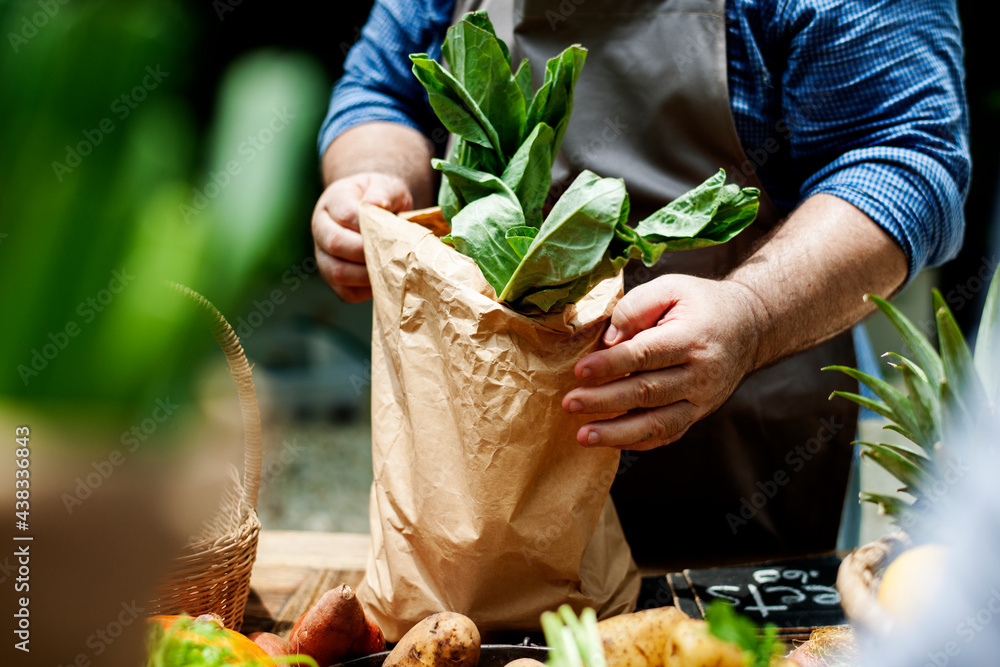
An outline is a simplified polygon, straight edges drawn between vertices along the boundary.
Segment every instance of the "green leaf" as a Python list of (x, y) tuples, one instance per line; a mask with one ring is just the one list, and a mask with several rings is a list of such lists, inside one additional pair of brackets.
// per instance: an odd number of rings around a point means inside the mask
[(936, 391), (923, 371), (910, 360), (896, 353), (888, 353), (882, 356), (891, 356), (900, 362), (899, 368), (903, 374), (905, 388), (916, 418), (919, 424), (923, 440), (919, 443), (928, 453), (932, 452), (935, 444), (941, 437), (940, 423), (941, 415), (940, 399)]
[(488, 173), (432, 158), (432, 167), (443, 172), (445, 178), (441, 180), (448, 182), (451, 194), (450, 202), (442, 203), (442, 211), (446, 218), (450, 220), (462, 209), (470, 203), (478, 199), (497, 193), (509, 193), (513, 194), (509, 187), (499, 178)]
[(507, 240), (519, 258), (523, 258), (538, 232), (538, 228), (533, 226), (521, 226), (508, 229), (505, 234)]
[(981, 317), (975, 349), (974, 362), (987, 394), (988, 399), (992, 404), (996, 403), (1000, 389), (1000, 334), (1000, 267), (993, 275), (991, 286), (987, 294), (983, 312)]
[(875, 504), (879, 507), (879, 511), (883, 514), (897, 519), (911, 509), (911, 505), (900, 498), (893, 496), (865, 492), (861, 492), (858, 499), (862, 502), (867, 502)]
[(584, 171), (575, 180), (555, 205), (543, 223), (531, 246), (500, 295), (500, 301), (515, 302), (532, 290), (563, 286), (590, 274), (604, 259), (616, 225), (629, 204), (622, 179), (601, 178), (589, 171)]
[(507, 191), (494, 193), (469, 203), (452, 219), (452, 231), (448, 238), (455, 249), (476, 261), (484, 276), (499, 295), (521, 260), (506, 238), (506, 230), (525, 226), (520, 206), (512, 192)]
[(521, 141), (521, 135), (525, 124), (526, 112), (524, 97), (511, 69), (510, 53), (502, 41), (497, 39), (486, 12), (477, 12), (469, 15), (447, 30), (446, 39), (442, 47), (442, 54), (449, 66), (451, 75), (462, 87), (495, 130), (498, 140), (499, 152), (505, 157), (514, 153)]
[(531, 68), (529, 60), (527, 58), (523, 59), (514, 76), (514, 78), (520, 90), (526, 106), (530, 104), (533, 96), (532, 91)]
[(723, 196), (720, 204), (708, 225), (699, 232), (698, 238), (710, 241), (717, 244), (726, 242), (735, 236), (755, 220), (759, 206), (759, 190), (755, 188), (741, 188), (733, 184), (727, 184), (723, 189)]
[(825, 367), (821, 370), (837, 370), (864, 384), (882, 401), (889, 411), (887, 417), (898, 424), (906, 432), (918, 437), (917, 444), (923, 444), (927, 439), (928, 435), (921, 423), (917, 418), (910, 400), (893, 386), (878, 378), (849, 367), (836, 365)]
[(709, 632), (718, 639), (736, 645), (743, 651), (747, 667), (769, 667), (772, 657), (783, 653), (783, 647), (778, 639), (777, 628), (774, 624), (767, 624), (760, 633), (752, 620), (736, 613), (731, 604), (717, 598), (709, 606), (705, 613), (705, 618), (708, 623)]
[(527, 111), (525, 131), (529, 132), (539, 123), (544, 123), (553, 128), (555, 135), (551, 148), (553, 160), (558, 153), (569, 122), (573, 107), (573, 96), (576, 83), (585, 62), (587, 50), (578, 45), (572, 45), (547, 62), (543, 84), (535, 94)]
[[(512, 70), (512, 59), (508, 48), (505, 42), (497, 37), (495, 29), (488, 15), (488, 11), (483, 10), (466, 13), (461, 20), (467, 22), (480, 29), (485, 31), (495, 39), (506, 63)], [(451, 60), (448, 65), (451, 66)]]
[(986, 395), (974, 364), (971, 352), (957, 323), (939, 291), (935, 288), (932, 293), (936, 316), (941, 355), (945, 371), (945, 376), (949, 384), (960, 392), (967, 407), (977, 413), (986, 403)]
[[(848, 399), (862, 407), (870, 410), (882, 416), (891, 421), (895, 421), (895, 414), (882, 402), (873, 400), (861, 395), (850, 392), (842, 391), (838, 391), (831, 392), (830, 399), (836, 396)], [(918, 436), (904, 430), (896, 424), (896, 430), (916, 444), (920, 444)]]
[(503, 173), (502, 179), (514, 192), (521, 204), (528, 225), (538, 227), (542, 224), (543, 207), (551, 185), (552, 156), (550, 148), (555, 134), (547, 124), (539, 123), (513, 156)]
[(912, 495), (923, 495), (930, 482), (928, 476), (921, 467), (898, 453), (886, 448), (882, 448), (868, 443), (860, 443), (867, 448), (862, 455), (867, 456), (899, 480)]
[(654, 243), (644, 238), (633, 228), (628, 226), (624, 220), (620, 220), (615, 229), (615, 236), (609, 248), (610, 258), (640, 259), (648, 267), (652, 267), (659, 259), (667, 247), (665, 243)]
[(497, 132), (483, 112), (465, 89), (452, 75), (444, 71), (436, 61), (430, 60), (426, 54), (411, 54), (410, 58), (413, 63), (413, 72), (416, 77), (427, 90), (431, 106), (446, 129), (469, 142), (494, 150), (501, 164), (506, 163)]
[(941, 358), (922, 332), (905, 316), (891, 304), (875, 294), (867, 294), (866, 299), (874, 303), (879, 310), (886, 316), (914, 355), (917, 363), (924, 372), (936, 390), (944, 377), (944, 367)]
[(722, 201), (725, 172), (721, 170), (695, 188), (677, 198), (636, 225), (636, 231), (645, 238), (656, 240), (686, 238), (692, 238), (708, 225)]
[(907, 460), (923, 470), (925, 475), (930, 475), (930, 471), (934, 463), (925, 455), (919, 452), (895, 445), (884, 443), (875, 443), (867, 441), (855, 441), (852, 444), (865, 446), (877, 450), (879, 449), (891, 452)]

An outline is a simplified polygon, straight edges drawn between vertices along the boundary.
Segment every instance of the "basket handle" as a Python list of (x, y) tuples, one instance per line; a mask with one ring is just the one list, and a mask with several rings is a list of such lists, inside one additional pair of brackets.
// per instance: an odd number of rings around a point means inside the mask
[(204, 308), (210, 316), (211, 333), (225, 354), (231, 376), (237, 388), (245, 437), (243, 502), (256, 509), (260, 484), (262, 459), (262, 434), (260, 414), (250, 365), (240, 342), (231, 326), (218, 309), (202, 295), (186, 286), (168, 281), (170, 286), (190, 298)]

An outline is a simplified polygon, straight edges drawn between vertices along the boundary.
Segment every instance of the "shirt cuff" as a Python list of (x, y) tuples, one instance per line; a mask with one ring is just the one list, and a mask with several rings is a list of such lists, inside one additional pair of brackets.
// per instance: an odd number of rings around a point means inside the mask
[(817, 194), (829, 194), (845, 200), (858, 208), (895, 239), (905, 253), (908, 263), (907, 284), (925, 267), (938, 265), (955, 256), (960, 248), (964, 233), (963, 197), (953, 177), (939, 161), (915, 150), (890, 147), (869, 147), (848, 152), (807, 180), (802, 189), (802, 199)]
[(371, 105), (348, 110), (340, 110), (334, 117), (328, 116), (321, 127), (317, 144), (321, 161), (330, 145), (339, 135), (356, 126), (372, 122), (392, 122), (407, 126), (423, 133), (425, 129), (412, 120), (410, 116), (395, 108), (387, 106), (372, 106)]

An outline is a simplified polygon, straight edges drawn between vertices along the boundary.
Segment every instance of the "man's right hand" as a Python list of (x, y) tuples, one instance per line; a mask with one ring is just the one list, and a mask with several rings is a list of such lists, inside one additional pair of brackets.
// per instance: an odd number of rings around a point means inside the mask
[(381, 173), (359, 173), (333, 181), (320, 196), (312, 217), (312, 230), (318, 269), (323, 278), (345, 302), (360, 302), (373, 298), (367, 271), (358, 220), (359, 202), (368, 202), (395, 213), (413, 209), (413, 198), (407, 184), (399, 177)]

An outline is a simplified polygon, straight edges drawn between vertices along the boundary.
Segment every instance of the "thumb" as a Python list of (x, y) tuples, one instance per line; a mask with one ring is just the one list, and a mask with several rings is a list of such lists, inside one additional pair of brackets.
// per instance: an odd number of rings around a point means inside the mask
[(624, 295), (613, 311), (610, 324), (604, 336), (605, 345), (611, 346), (629, 340), (639, 333), (656, 325), (666, 311), (670, 309), (677, 300), (661, 278), (638, 286)]
[(412, 208), (412, 197), (404, 181), (397, 177), (377, 175), (370, 180), (361, 201), (372, 204), (393, 212), (398, 212)]

